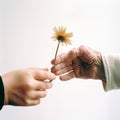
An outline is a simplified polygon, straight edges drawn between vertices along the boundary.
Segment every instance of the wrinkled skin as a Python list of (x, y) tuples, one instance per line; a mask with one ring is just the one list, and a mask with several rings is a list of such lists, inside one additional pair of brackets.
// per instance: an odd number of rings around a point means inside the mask
[[(53, 65), (51, 69), (51, 71), (55, 74), (60, 76), (60, 79), (64, 81), (69, 80), (73, 78), (77, 78), (90, 79), (98, 79), (105, 80), (104, 66), (103, 66), (101, 54), (100, 52), (92, 50), (92, 49), (85, 46), (81, 46), (77, 48), (75, 48), (66, 53), (63, 53), (57, 56), (56, 61), (56, 63), (55, 60), (52, 60), (51, 62)], [(55, 63), (55, 65), (53, 64)]]

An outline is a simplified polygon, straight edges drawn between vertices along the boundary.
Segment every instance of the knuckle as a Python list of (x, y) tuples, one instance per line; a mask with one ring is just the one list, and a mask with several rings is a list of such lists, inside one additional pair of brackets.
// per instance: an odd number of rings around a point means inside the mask
[(47, 95), (46, 91), (43, 95), (43, 97), (46, 97)]
[(31, 74), (29, 69), (24, 69), (23, 71), (23, 75), (26, 77), (30, 76), (30, 74)]
[(79, 52), (82, 51), (83, 51), (89, 48), (86, 48), (86, 46), (82, 45), (78, 48)]
[(33, 83), (29, 81), (30, 82), (27, 82), (24, 86), (26, 90), (28, 90), (32, 89), (33, 85)]
[(22, 106), (31, 106), (36, 105), (40, 103), (40, 99), (33, 100), (29, 99), (24, 99), (24, 105)]
[(41, 87), (42, 90), (45, 90), (46, 89), (46, 85), (45, 82), (43, 82), (40, 87)]
[(81, 45), (80, 48), (87, 48), (83, 45)]
[(74, 48), (70, 51), (69, 56), (73, 58), (77, 56), (78, 54), (78, 49), (76, 48)]
[(40, 97), (42, 98), (46, 97), (47, 93), (46, 95), (46, 92), (42, 92), (44, 93), (41, 93)]
[(29, 106), (30, 105), (30, 101), (27, 97), (25, 100), (24, 98), (24, 106)]
[(35, 101), (33, 105), (37, 105), (40, 104), (41, 100), (40, 102), (40, 99), (39, 99)]

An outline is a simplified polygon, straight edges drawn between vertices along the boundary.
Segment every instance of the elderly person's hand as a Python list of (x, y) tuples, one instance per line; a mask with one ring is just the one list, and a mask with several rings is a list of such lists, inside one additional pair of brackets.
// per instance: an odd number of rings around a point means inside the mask
[[(67, 80), (71, 79), (75, 77), (77, 78), (92, 79), (98, 79), (105, 80), (104, 68), (103, 65), (102, 60), (101, 53), (93, 50), (89, 48), (84, 46), (80, 46), (79, 48), (75, 48), (66, 53), (64, 53), (62, 54), (57, 56), (56, 61), (56, 63), (54, 59), (50, 62), (53, 64), (53, 68), (52, 66), (51, 71), (57, 75), (59, 75), (61, 80)], [(54, 66), (54, 61), (56, 64)]]

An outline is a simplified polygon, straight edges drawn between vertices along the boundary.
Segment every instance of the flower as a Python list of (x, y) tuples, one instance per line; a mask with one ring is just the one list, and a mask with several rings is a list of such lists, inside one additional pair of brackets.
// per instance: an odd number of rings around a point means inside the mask
[(71, 40), (69, 38), (73, 36), (73, 33), (66, 33), (66, 28), (62, 27), (58, 27), (57, 29), (56, 27), (52, 30), (54, 30), (54, 36), (52, 36), (53, 39), (58, 41), (58, 43), (55, 55), (55, 59), (53, 60), (55, 60), (54, 65), (56, 64), (56, 59), (59, 47), (60, 43), (64, 44), (64, 42), (67, 46), (67, 44), (71, 44)]
[[(56, 65), (56, 59), (59, 47), (59, 46), (61, 42), (63, 46), (64, 42), (67, 46), (67, 44), (71, 44), (71, 40), (69, 38), (73, 36), (73, 33), (66, 33), (66, 28), (62, 27), (58, 27), (58, 30), (56, 27), (52, 30), (54, 30), (54, 36), (51, 37), (56, 41), (57, 39), (58, 43), (55, 55), (54, 61), (54, 65)], [(49, 81), (52, 82), (52, 80)]]
[(56, 28), (55, 26), (54, 31), (54, 36), (51, 37), (55, 40), (57, 40), (63, 44), (67, 44), (65, 45), (71, 44), (71, 40), (69, 38), (73, 36), (73, 33), (66, 33), (66, 28), (64, 27), (60, 27)]

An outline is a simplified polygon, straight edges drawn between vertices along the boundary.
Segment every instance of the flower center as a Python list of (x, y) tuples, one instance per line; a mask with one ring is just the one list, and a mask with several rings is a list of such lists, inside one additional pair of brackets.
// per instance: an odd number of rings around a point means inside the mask
[(58, 41), (64, 41), (64, 36), (60, 35), (57, 37)]

